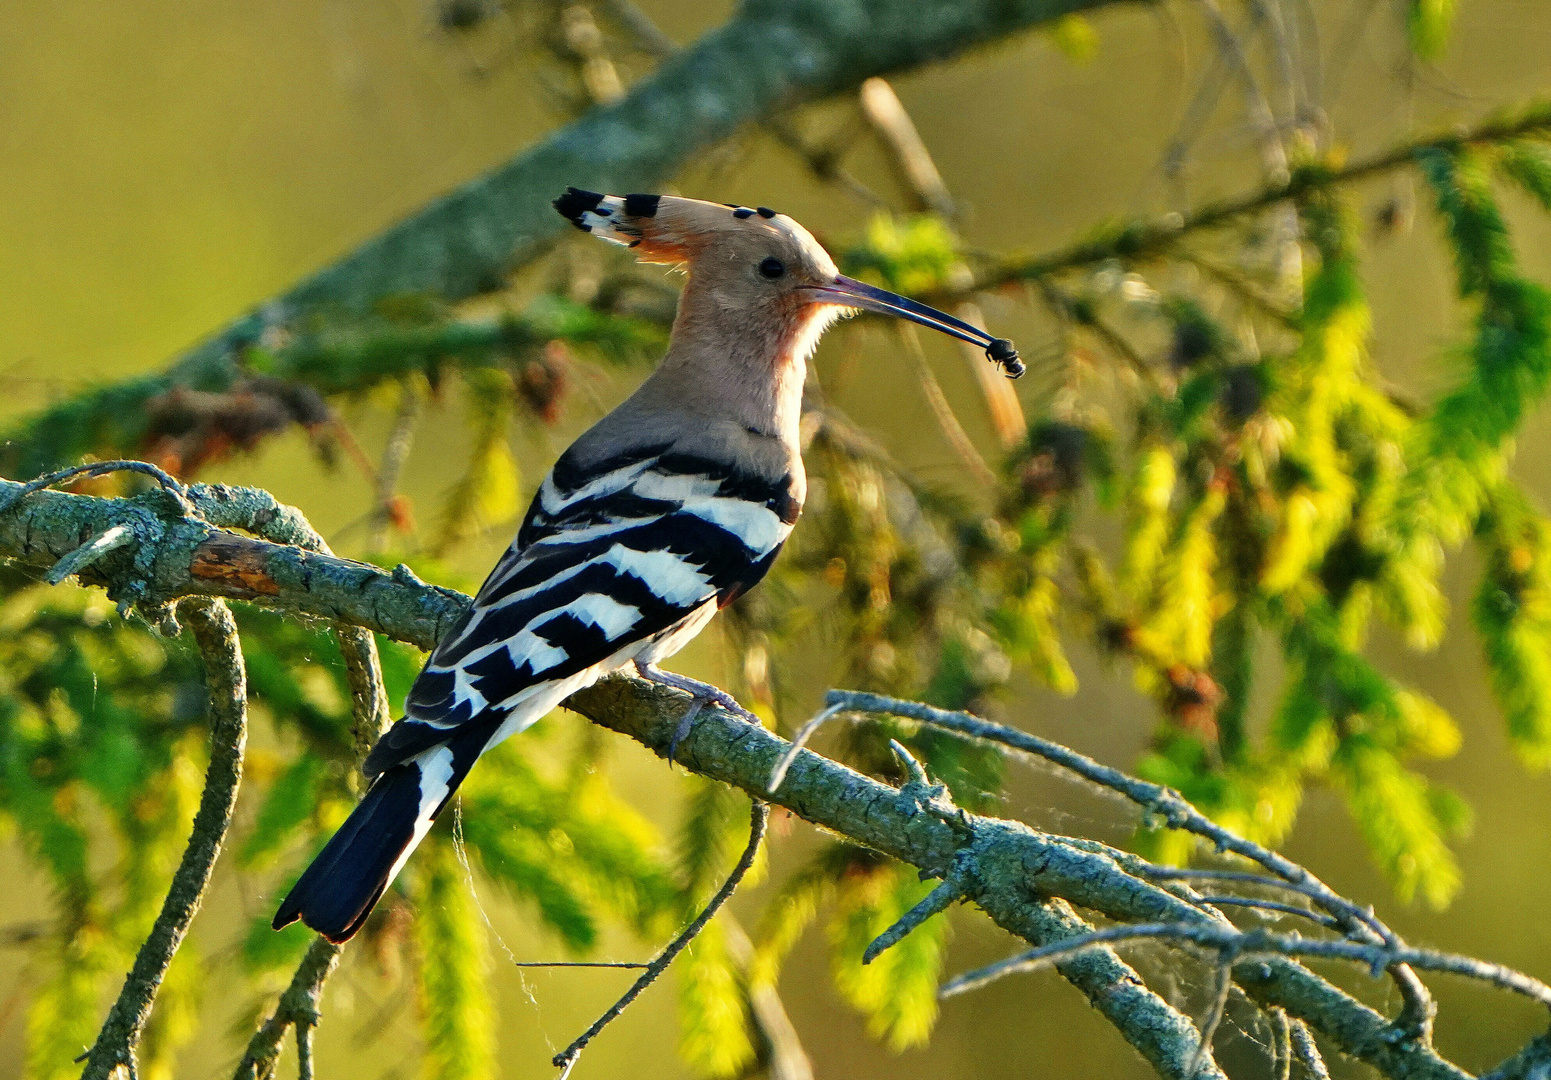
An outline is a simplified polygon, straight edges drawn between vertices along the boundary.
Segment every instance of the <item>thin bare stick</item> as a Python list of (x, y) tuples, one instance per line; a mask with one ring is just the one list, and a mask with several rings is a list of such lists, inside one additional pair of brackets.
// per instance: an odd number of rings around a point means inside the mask
[(1275, 1080), (1291, 1080), (1291, 1069), (1293, 1057), (1290, 1020), (1286, 1012), (1283, 1008), (1271, 1008), (1268, 1012), (1273, 1030), (1272, 1056)]
[[(1028, 425), (1012, 383), (994, 366), (986, 363), (983, 349), (962, 341), (954, 341), (958, 352), (966, 361), (984, 398), (993, 430), (1002, 451), (1010, 451), (1027, 437)], [(966, 300), (955, 313), (962, 320), (981, 329), (985, 328), (985, 318), (979, 306)]]
[(296, 1036), (298, 1059), (298, 1080), (313, 1080), (313, 1061), (312, 1042), (315, 1025), (307, 1022), (298, 1022), (296, 1026)]
[(324, 984), (338, 963), (343, 948), (317, 936), (307, 951), (273, 1012), (251, 1038), (234, 1075), (234, 1080), (265, 1080), (273, 1075), (286, 1031), (293, 1024), (297, 1026), (300, 1046), (301, 1032), (315, 1026), (319, 1017), (318, 1008)]
[(631, 44), (648, 54), (664, 60), (679, 50), (677, 44), (663, 32), (649, 16), (630, 0), (603, 0), (599, 5), (608, 18), (632, 36)]
[(582, 1050), (595, 1037), (663, 973), (677, 956), (700, 932), (735, 890), (753, 863), (765, 834), (769, 813), (769, 805), (756, 799), (751, 806), (750, 838), (742, 855), (728, 878), (695, 920), (668, 945), (624, 995), (565, 1050), (552, 1058), (552, 1065), (563, 1070), (562, 1078), (568, 1076)]
[(1205, 1022), (1201, 1026), (1200, 1040), (1189, 1065), (1186, 1070), (1186, 1076), (1194, 1076), (1207, 1056), (1211, 1053), (1213, 1039), (1225, 1013), (1230, 991), (1233, 985), (1230, 957), (1225, 956), (1217, 971), (1217, 988)]
[(958, 210), (918, 130), (891, 85), (880, 76), (863, 81), (858, 98), (864, 116), (885, 147), (901, 178), (920, 209), (930, 210), (949, 220), (956, 217)]
[(896, 330), (915, 360), (918, 376), (924, 395), (949, 443), (979, 485), (988, 490), (995, 490), (998, 483), (997, 475), (982, 457), (955, 414), (927, 360), (914, 326), (898, 321)]
[(146, 462), (127, 460), (112, 460), (73, 466), (42, 475), (12, 491), (0, 501), (0, 514), (10, 508), (28, 495), (73, 479), (95, 477), (118, 471), (131, 471), (150, 476), (165, 488), (182, 498), (186, 490), (182, 484), (163, 470)]
[[(1340, 896), (1304, 867), (1271, 850), (1240, 837), (1200, 813), (1176, 791), (1130, 776), (1053, 742), (972, 715), (868, 693), (834, 690), (826, 694), (826, 705), (906, 717), (967, 736), (980, 738), (1042, 757), (1094, 783), (1119, 792), (1170, 827), (1194, 833), (1210, 841), (1218, 851), (1235, 854), (1259, 864), (1283, 880), (1294, 885), (1342, 923), (1344, 930), (1367, 927), (1391, 950), (1404, 951), (1404, 942), (1371, 912)], [(1403, 961), (1386, 966), (1406, 1002), (1405, 1027), (1424, 1036), (1432, 1014), (1430, 994)], [(1161, 876), (1167, 876), (1167, 868), (1159, 868)]]
[(874, 209), (888, 209), (888, 201), (857, 178), (840, 163), (844, 147), (812, 147), (795, 128), (780, 118), (772, 118), (761, 125), (776, 141), (797, 156), (818, 180), (836, 185), (864, 205)]
[(523, 968), (604, 968), (645, 969), (652, 965), (648, 962), (621, 962), (605, 961), (593, 962), (535, 962), (511, 961), (512, 966)]
[(139, 950), (122, 989), (86, 1058), (83, 1080), (106, 1080), (123, 1066), (133, 1074), (136, 1048), (167, 970), (198, 911), (229, 826), (240, 782), (247, 730), (246, 675), (235, 624), (225, 603), (218, 599), (184, 600), (183, 608), (205, 662), (211, 721), (211, 753), (204, 787), (189, 839), (156, 921)]
[(393, 521), (393, 510), (400, 477), (412, 447), (420, 410), (420, 395), (416, 386), (406, 379), (400, 387), (400, 400), (393, 424), (382, 453), (376, 479), (376, 505), (372, 512), (369, 551), (381, 551), (387, 545), (388, 527)]
[(1319, 1051), (1314, 1039), (1307, 1026), (1301, 1019), (1292, 1019), (1290, 1026), (1290, 1035), (1293, 1048), (1308, 1074), (1316, 1080), (1331, 1080), (1330, 1074)]
[(863, 965), (869, 964), (881, 954), (931, 917), (945, 910), (952, 904), (964, 896), (965, 884), (962, 874), (955, 869), (923, 899), (915, 905), (867, 946), (862, 957)]
[(1170, 923), (1159, 922), (1111, 926), (1031, 950), (951, 979), (938, 993), (945, 998), (973, 989), (1010, 974), (1034, 970), (1063, 960), (1100, 945), (1143, 939), (1197, 946), (1232, 956), (1275, 955), (1346, 960), (1366, 966), (1376, 976), (1396, 964), (1454, 974), (1481, 981), (1520, 994), (1551, 1008), (1551, 987), (1532, 977), (1509, 968), (1468, 957), (1407, 947), (1399, 948), (1341, 940), (1315, 940), (1263, 930), (1240, 931), (1213, 923)]
[(47, 573), (45, 580), (52, 585), (60, 584), (68, 577), (81, 571), (109, 553), (134, 542), (136, 538), (134, 532), (125, 525), (120, 524), (111, 526), (90, 540), (68, 553)]
[(1309, 919), (1328, 929), (1340, 931), (1340, 924), (1334, 919), (1324, 914), (1291, 904), (1240, 896), (1201, 896), (1200, 903), (1216, 906), (1236, 906), (1288, 914)]
[(780, 788), (791, 766), (803, 749), (806, 743), (819, 728), (846, 707), (842, 704), (827, 707), (809, 720), (796, 732), (789, 746), (772, 770), (767, 790), (773, 795)]

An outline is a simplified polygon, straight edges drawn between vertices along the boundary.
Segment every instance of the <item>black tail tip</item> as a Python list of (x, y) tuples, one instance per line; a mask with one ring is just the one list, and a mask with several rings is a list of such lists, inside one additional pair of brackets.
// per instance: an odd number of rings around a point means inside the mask
[(596, 209), (605, 196), (602, 194), (572, 187), (568, 187), (565, 193), (552, 201), (553, 207), (563, 216), (579, 228), (590, 231), (581, 218), (585, 212)]
[(288, 898), (275, 915), (271, 924), (273, 930), (280, 931), (299, 920), (326, 940), (337, 945), (344, 945), (358, 932), (375, 906), (375, 900), (346, 921), (329, 923), (309, 917), (308, 913), (294, 904)]

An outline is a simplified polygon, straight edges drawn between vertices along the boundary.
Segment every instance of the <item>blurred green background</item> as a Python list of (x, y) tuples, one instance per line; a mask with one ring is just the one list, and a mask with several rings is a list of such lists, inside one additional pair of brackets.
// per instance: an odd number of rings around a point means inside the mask
[[(0, 1), (0, 411), (10, 419), (90, 384), (157, 369), (189, 344), (441, 193), (519, 150), (565, 119), (524, 60), (518, 28), (496, 21), (476, 35), (448, 33), (426, 2), (44, 4)], [(1210, 52), (1210, 38), (1190, 4), (1099, 11), (1092, 57), (1075, 59), (1044, 34), (1029, 34), (893, 81), (955, 198), (968, 210), (961, 229), (969, 248), (1043, 250), (1069, 242), (1097, 222), (1241, 190), (1259, 181), (1236, 98), (1219, 110), (1177, 180), (1158, 167)], [(1444, 582), (1456, 617), (1438, 650), (1417, 654), (1381, 628), (1369, 652), (1385, 670), (1433, 696), (1465, 729), (1463, 751), (1426, 769), (1462, 792), (1476, 808), (1475, 832), (1457, 845), (1464, 885), (1445, 911), (1396, 902), (1333, 795), (1312, 789), (1286, 849), (1345, 895), (1375, 903), (1408, 939), (1551, 975), (1551, 785), (1513, 759), (1484, 675), (1479, 646), (1463, 617), (1479, 570), (1470, 551), (1451, 559)], [(1462, 0), (1447, 48), (1435, 65), (1419, 65), (1408, 48), (1401, 5), (1390, 0), (1309, 0), (1320, 27), (1328, 110), (1338, 141), (1355, 155), (1551, 91), (1551, 11), (1542, 0)], [(1149, 1068), (1053, 973), (1007, 981), (947, 1004), (929, 1045), (896, 1055), (865, 1035), (863, 1021), (837, 999), (821, 935), (809, 934), (786, 968), (780, 989), (819, 1077), (1151, 1076)], [(1385, 378), (1424, 398), (1451, 384), (1448, 354), (1467, 334), (1424, 189), (1406, 174), (1361, 185), (1375, 362)], [(828, 338), (814, 364), (828, 396), (905, 465), (937, 485), (970, 487), (893, 335), (852, 331)], [(626, 974), (606, 971), (518, 971), (492, 949), (500, 1076), (549, 1077), (548, 1060), (625, 986)], [(1115, 667), (1074, 645), (1080, 692), (1067, 699), (1017, 678), (998, 715), (1112, 764), (1132, 765), (1152, 733), (1152, 706)], [(862, 233), (869, 211), (820, 182), (769, 137), (751, 133), (690, 165), (674, 187), (684, 194), (779, 208), (837, 243)], [(320, 1076), (413, 1076), (418, 1030), (391, 1008), (407, 994), (355, 956), (333, 981), (319, 1041)], [(327, 469), (296, 430), (204, 471), (201, 478), (262, 486), (300, 509), (345, 552), (372, 496), (347, 461)], [(1438, 978), (1440, 1050), (1467, 1068), (1484, 1068), (1540, 1028), (1530, 1005)], [(671, 977), (651, 991), (586, 1053), (578, 1076), (679, 1075)], [(1134, 824), (1125, 808), (1043, 774), (1013, 769), (1000, 811), (1040, 825), (1123, 843)], [(469, 454), (461, 407), (443, 400), (419, 429), (401, 490), (427, 518)], [(638, 371), (589, 376), (560, 425), (512, 440), (526, 492), (573, 434), (626, 392)], [(223, 864), (198, 928), (207, 954), (217, 959), (274, 900)], [(208, 992), (198, 1034), (180, 1054), (180, 1076), (225, 1074), (240, 1044), (229, 1029), (247, 999), (219, 982)], [(668, 832), (679, 790), (659, 761), (623, 742), (609, 750), (619, 794)], [(20, 1076), (30, 973), (23, 949), (0, 951), (0, 1080)], [(49, 884), (10, 840), (0, 847), (0, 927), (47, 918)], [(927, 340), (927, 356), (973, 440), (992, 445), (974, 378), (950, 342)], [(1036, 304), (1000, 300), (987, 315), (1031, 359), (1052, 348), (1056, 329)], [(728, 17), (732, 4), (652, 1), (641, 5), (675, 41), (685, 44)], [(1506, 200), (1525, 272), (1551, 277), (1551, 221), (1514, 196)], [(945, 970), (956, 971), (1007, 953), (1010, 943), (981, 917), (958, 917)], [(489, 890), (482, 900), (498, 933), (521, 958), (559, 957), (557, 945)], [(1551, 504), (1551, 455), (1543, 416), (1524, 430), (1513, 474)], [(450, 569), (472, 585), (510, 538), (504, 524), (457, 548)], [(689, 674), (721, 680), (735, 661), (725, 643), (707, 634), (678, 663)], [(363, 401), (344, 412), (356, 439), (373, 456), (385, 440), (392, 412)], [(775, 830), (772, 879), (816, 847), (809, 828), (794, 822)], [(846, 165), (880, 192), (898, 187), (883, 154), (862, 145)], [(1200, 1012), (1208, 989), (1199, 971), (1187, 968), (1171, 978), (1180, 1002)], [(1384, 206), (1420, 204), (1414, 225), (1388, 231), (1372, 224)], [(600, 953), (633, 959), (651, 945), (610, 930)], [(1344, 983), (1393, 1008), (1387, 987), (1344, 973)], [(1036, 372), (1018, 388), (1032, 417), (1046, 392)], [(752, 921), (768, 884), (734, 899)], [(1244, 1044), (1226, 1059), (1254, 1076), (1253, 1046)], [(823, 106), (807, 118), (821, 130), (841, 107)], [(1141, 953), (1142, 970), (1163, 972), (1159, 958)]]

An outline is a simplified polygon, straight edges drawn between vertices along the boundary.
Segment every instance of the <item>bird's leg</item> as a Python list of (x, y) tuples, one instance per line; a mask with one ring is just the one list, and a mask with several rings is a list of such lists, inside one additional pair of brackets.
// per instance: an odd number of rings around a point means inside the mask
[(671, 765), (678, 745), (688, 734), (694, 720), (705, 705), (712, 704), (751, 724), (761, 725), (759, 718), (744, 708), (730, 695), (716, 686), (674, 673), (665, 672), (655, 665), (637, 660), (635, 664), (636, 671), (642, 679), (689, 693), (694, 700), (679, 721), (670, 740), (667, 757)]

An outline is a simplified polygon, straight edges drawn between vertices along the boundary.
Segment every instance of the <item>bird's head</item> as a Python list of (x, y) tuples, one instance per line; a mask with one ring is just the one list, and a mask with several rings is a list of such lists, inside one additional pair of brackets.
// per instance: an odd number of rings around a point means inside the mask
[(712, 321), (747, 340), (776, 336), (804, 355), (833, 318), (848, 310), (865, 310), (908, 319), (979, 346), (1013, 378), (1024, 370), (1012, 345), (950, 315), (891, 292), (842, 275), (826, 250), (804, 227), (791, 218), (764, 207), (750, 208), (671, 196), (643, 195), (610, 196), (571, 188), (553, 203), (557, 211), (582, 230), (633, 249), (641, 261), (677, 265), (689, 275), (696, 307), (681, 313), (681, 319)]

